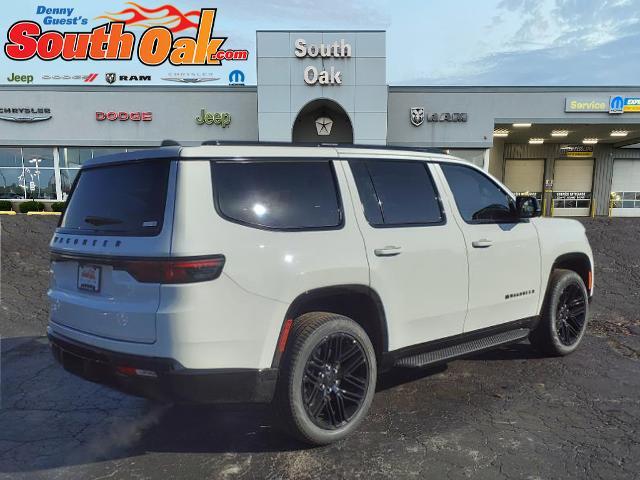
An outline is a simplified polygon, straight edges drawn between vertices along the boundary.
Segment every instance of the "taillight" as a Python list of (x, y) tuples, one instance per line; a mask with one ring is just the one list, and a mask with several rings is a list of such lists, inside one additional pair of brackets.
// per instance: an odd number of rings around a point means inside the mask
[(176, 284), (202, 282), (216, 279), (221, 275), (226, 258), (222, 255), (175, 258), (160, 258), (134, 259), (119, 257), (80, 255), (52, 252), (51, 261), (57, 262), (74, 261), (99, 265), (109, 265), (115, 270), (127, 272), (139, 282), (148, 283)]
[(213, 280), (220, 276), (225, 262), (224, 255), (208, 257), (175, 259), (133, 260), (113, 261), (113, 269), (126, 271), (139, 282), (146, 283), (178, 284), (199, 282)]

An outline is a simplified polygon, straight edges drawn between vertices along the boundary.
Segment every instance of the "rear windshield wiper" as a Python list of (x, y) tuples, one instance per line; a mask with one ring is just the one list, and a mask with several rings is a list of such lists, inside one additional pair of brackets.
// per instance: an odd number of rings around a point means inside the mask
[(84, 218), (84, 222), (93, 225), (98, 226), (111, 225), (120, 224), (124, 222), (119, 219), (106, 217), (94, 216), (88, 216)]

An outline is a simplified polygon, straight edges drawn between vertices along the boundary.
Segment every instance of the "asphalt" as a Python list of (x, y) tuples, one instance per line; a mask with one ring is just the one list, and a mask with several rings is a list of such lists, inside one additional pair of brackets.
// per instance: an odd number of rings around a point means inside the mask
[(525, 342), (412, 375), (399, 370), (383, 376), (370, 413), (357, 433), (335, 445), (311, 449), (280, 434), (267, 407), (178, 407), (149, 403), (73, 377), (54, 363), (43, 335), (47, 316), (48, 239), (57, 220), (19, 216), (0, 219), (2, 264), (0, 318), (1, 351), (0, 479), (37, 478), (91, 479), (106, 478), (233, 478), (252, 479), (356, 478), (589, 479), (640, 479), (640, 219), (584, 219), (596, 259), (596, 291), (588, 333), (576, 354), (563, 358), (540, 358)]

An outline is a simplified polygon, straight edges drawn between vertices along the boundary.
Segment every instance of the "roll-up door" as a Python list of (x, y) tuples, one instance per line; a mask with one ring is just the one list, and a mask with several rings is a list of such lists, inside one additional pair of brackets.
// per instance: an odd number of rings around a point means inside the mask
[(640, 216), (640, 160), (615, 159), (613, 167), (611, 206), (611, 216)]
[(554, 170), (553, 199), (553, 216), (587, 216), (590, 214), (592, 197), (592, 187), (594, 159), (573, 159), (571, 160), (556, 160)]
[(527, 160), (506, 160), (505, 167), (504, 183), (508, 186), (509, 189), (517, 195), (526, 195), (535, 196), (541, 203), (542, 197), (544, 170), (544, 159)]

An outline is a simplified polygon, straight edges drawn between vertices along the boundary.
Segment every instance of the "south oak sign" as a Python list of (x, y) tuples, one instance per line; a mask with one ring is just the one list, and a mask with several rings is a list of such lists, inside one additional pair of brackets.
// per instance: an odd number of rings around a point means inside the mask
[(136, 37), (132, 32), (125, 30), (126, 22), (113, 21), (94, 28), (89, 32), (60, 32), (56, 30), (43, 30), (40, 24), (32, 20), (22, 20), (15, 23), (8, 29), (4, 51), (7, 57), (16, 61), (25, 61), (35, 58), (46, 61), (61, 59), (68, 61), (103, 60), (131, 60), (135, 51), (140, 62), (149, 66), (160, 65), (167, 61), (173, 65), (221, 65), (222, 61), (247, 61), (249, 54), (248, 50), (225, 50), (221, 48), (228, 37), (213, 37), (214, 26), (217, 9), (201, 9), (195, 38), (184, 37), (174, 38), (172, 30), (163, 26), (151, 26), (142, 33), (136, 49)]
[[(296, 39), (294, 55), (299, 58), (352, 58), (352, 46), (344, 40), (336, 41), (331, 44), (309, 44), (303, 39)], [(303, 72), (303, 78), (305, 83), (309, 85), (315, 85), (336, 86), (342, 84), (342, 72), (337, 70), (335, 66), (331, 66), (328, 70), (319, 70), (315, 66), (311, 65), (305, 68)]]

